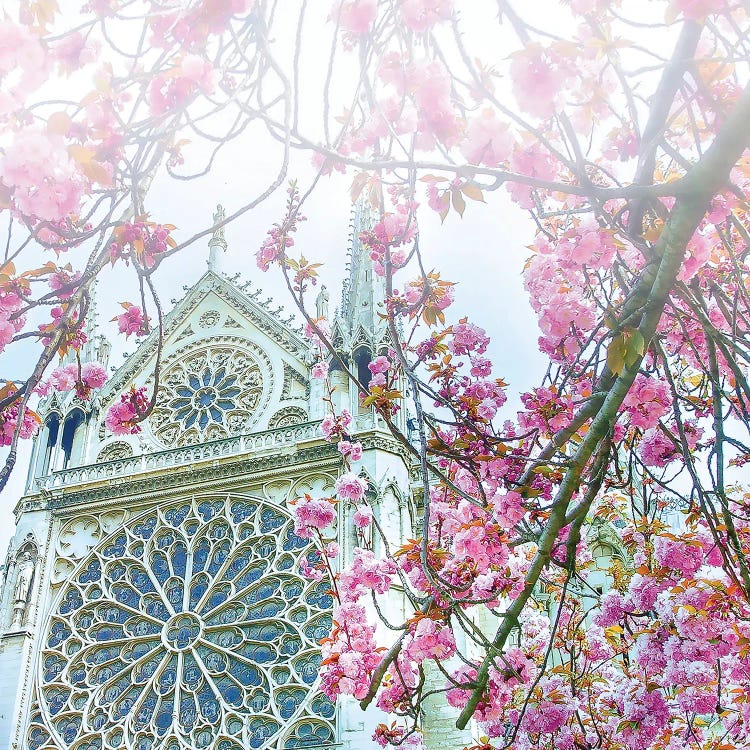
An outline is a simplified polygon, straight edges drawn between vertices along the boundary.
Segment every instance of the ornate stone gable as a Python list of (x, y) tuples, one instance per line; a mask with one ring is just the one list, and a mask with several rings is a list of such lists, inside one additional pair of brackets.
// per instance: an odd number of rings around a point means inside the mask
[[(305, 421), (309, 416), (307, 361), (308, 347), (306, 341), (274, 315), (267, 306), (242, 291), (230, 281), (209, 271), (165, 318), (164, 339), (160, 352), (156, 333), (149, 336), (117, 372), (100, 394), (101, 405), (87, 454), (90, 460), (109, 455), (107, 449), (115, 443), (128, 443), (135, 455), (171, 447), (195, 444), (243, 434), (269, 426), (269, 418), (283, 409), (293, 409), (298, 421)], [(150, 390), (155, 385), (154, 370), (157, 354), (160, 358), (159, 387), (155, 409), (139, 435), (116, 437), (109, 435), (104, 423), (107, 410), (131, 384), (144, 385)]]
[[(209, 271), (165, 317), (164, 326), (164, 336), (165, 348), (171, 341), (186, 339), (212, 327), (210, 318), (205, 314), (213, 312), (210, 306), (198, 316), (198, 327), (188, 320), (211, 292), (236, 311), (234, 315), (228, 314), (225, 319), (226, 328), (238, 329), (237, 313), (245, 317), (255, 328), (277, 344), (301, 364), (305, 362), (308, 351), (307, 342), (298, 334), (275, 318), (264, 306), (245, 294), (233, 284)], [(106, 385), (101, 394), (102, 402), (108, 402), (131, 383), (156, 354), (158, 343), (158, 332), (152, 332)]]

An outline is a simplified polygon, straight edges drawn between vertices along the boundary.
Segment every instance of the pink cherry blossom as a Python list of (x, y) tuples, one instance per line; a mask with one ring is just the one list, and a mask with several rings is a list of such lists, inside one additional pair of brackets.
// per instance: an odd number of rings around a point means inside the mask
[(147, 332), (147, 318), (139, 306), (134, 305), (130, 305), (123, 314), (120, 315), (117, 319), (119, 331), (129, 337), (131, 334), (142, 335)]
[(323, 531), (332, 525), (336, 516), (332, 501), (328, 498), (316, 498), (306, 495), (296, 501), (294, 508), (295, 526), (295, 533), (302, 538), (313, 538), (314, 530)]
[(338, 498), (342, 500), (348, 500), (354, 502), (358, 502), (364, 498), (368, 486), (368, 482), (365, 478), (358, 476), (351, 472), (347, 472), (337, 479), (334, 486), (334, 490)]

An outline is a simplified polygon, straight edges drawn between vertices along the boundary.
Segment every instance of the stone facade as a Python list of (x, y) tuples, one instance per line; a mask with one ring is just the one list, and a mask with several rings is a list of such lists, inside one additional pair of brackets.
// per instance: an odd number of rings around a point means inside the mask
[[(257, 299), (217, 273), (219, 242), (213, 242), (211, 267), (167, 316), (161, 359), (161, 388), (155, 411), (138, 435), (111, 436), (103, 425), (107, 409), (131, 383), (152, 386), (159, 343), (155, 335), (144, 340), (90, 405), (55, 395), (40, 404), (44, 425), (35, 441), (26, 493), (16, 507), (17, 527), (7, 554), (0, 606), (0, 747), (48, 750), (160, 750), (323, 747), (374, 748), (372, 729), (383, 717), (375, 708), (363, 713), (352, 700), (333, 705), (317, 689), (320, 638), (330, 626), (332, 601), (326, 587), (300, 578), (297, 567), (310, 548), (293, 533), (289, 502), (304, 492), (329, 493), (341, 467), (336, 448), (320, 439), (318, 425), (323, 414), (318, 382), (310, 380), (308, 343)], [(373, 486), (375, 511), (391, 539), (410, 537), (414, 521), (408, 455), (368, 410), (359, 409), (355, 388), (334, 368), (338, 400), (352, 410), (365, 451), (361, 467)], [(364, 216), (358, 208), (345, 304), (334, 325), (341, 356), (360, 369), (385, 345), (386, 335), (375, 312), (379, 291), (355, 237)], [(443, 706), (435, 710), (435, 747), (455, 748)], [(355, 539), (344, 507), (335, 532), (345, 558), (352, 553)], [(110, 346), (93, 335), (86, 356), (106, 363)], [(327, 293), (317, 303), (327, 309)]]

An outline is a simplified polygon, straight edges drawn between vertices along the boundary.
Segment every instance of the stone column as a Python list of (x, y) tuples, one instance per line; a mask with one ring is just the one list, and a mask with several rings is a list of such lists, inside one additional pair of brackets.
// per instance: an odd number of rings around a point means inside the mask
[[(423, 714), (422, 723), (424, 746), (426, 750), (458, 750), (474, 744), (471, 733), (468, 729), (462, 730), (457, 729), (456, 722), (459, 711), (448, 704), (444, 692), (432, 694), (424, 700), (422, 708)], [(440, 690), (444, 688), (446, 681), (444, 676), (433, 663), (425, 661), (423, 666), (425, 671), (425, 692), (432, 690)]]

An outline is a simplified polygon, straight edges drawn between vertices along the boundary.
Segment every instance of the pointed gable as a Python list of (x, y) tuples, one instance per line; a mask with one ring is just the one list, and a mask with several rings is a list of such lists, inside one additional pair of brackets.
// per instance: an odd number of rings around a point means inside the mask
[(142, 426), (142, 433), (124, 438), (137, 453), (205, 442), (266, 429), (281, 422), (304, 421), (308, 416), (309, 376), (306, 361), (308, 345), (300, 335), (279, 319), (279, 310), (270, 310), (267, 302), (259, 302), (260, 291), (249, 296), (231, 282), (208, 271), (165, 318), (163, 342), (160, 352), (158, 332), (154, 331), (116, 372), (101, 394), (101, 409), (88, 452), (88, 460), (99, 460), (115, 440), (122, 442), (124, 436), (114, 437), (108, 433), (104, 424), (107, 409), (133, 384), (153, 389), (158, 358), (159, 386), (154, 412)]

